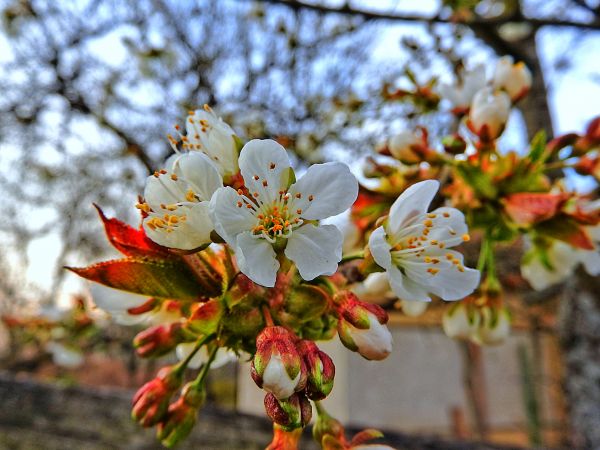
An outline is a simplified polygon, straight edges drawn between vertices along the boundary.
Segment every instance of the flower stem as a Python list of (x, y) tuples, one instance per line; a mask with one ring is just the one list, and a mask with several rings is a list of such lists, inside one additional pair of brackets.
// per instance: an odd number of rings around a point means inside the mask
[(175, 369), (176, 372), (181, 372), (186, 369), (189, 363), (196, 354), (204, 344), (208, 343), (209, 341), (213, 339), (214, 335), (211, 334), (198, 339), (194, 348), (186, 358), (179, 363)]
[(364, 252), (362, 251), (358, 251), (360, 252), (353, 253), (346, 255), (343, 256), (340, 262), (340, 264), (341, 264), (355, 260), (362, 259), (364, 259)]
[(274, 326), (274, 322), (271, 315), (270, 311), (266, 305), (262, 305), (262, 310), (265, 321), (268, 327), (269, 326)]

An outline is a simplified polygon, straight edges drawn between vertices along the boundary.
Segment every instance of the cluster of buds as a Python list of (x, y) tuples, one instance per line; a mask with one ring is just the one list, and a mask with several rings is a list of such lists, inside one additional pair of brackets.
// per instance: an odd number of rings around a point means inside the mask
[(495, 345), (503, 343), (510, 334), (511, 326), (511, 315), (507, 308), (496, 299), (492, 300), (484, 296), (477, 298), (470, 298), (454, 304), (447, 308), (443, 317), (443, 329), (447, 336), (457, 339), (468, 340), (481, 345)]
[(384, 309), (378, 305), (366, 303), (359, 300), (356, 295), (348, 291), (342, 291), (335, 298), (339, 317), (338, 324), (338, 334), (344, 346), (353, 351), (357, 352), (367, 360), (383, 360), (392, 352), (392, 336), (386, 325), (388, 321), (388, 316)]
[(309, 400), (321, 400), (328, 396), (333, 387), (335, 371), (334, 363), (329, 356), (318, 348), (314, 342), (300, 339), (291, 331), (281, 326), (268, 326), (258, 336), (256, 344), (257, 349), (251, 365), (251, 371), (252, 377), (258, 386), (267, 392), (264, 403), (268, 416), (277, 424), (287, 430), (303, 427), (310, 421), (312, 410)]

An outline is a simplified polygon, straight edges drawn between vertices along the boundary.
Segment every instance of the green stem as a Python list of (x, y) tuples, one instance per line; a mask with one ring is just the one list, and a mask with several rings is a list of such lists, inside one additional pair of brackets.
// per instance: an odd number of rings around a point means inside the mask
[(211, 351), (208, 361), (203, 365), (201, 370), (197, 378), (193, 382), (193, 386), (196, 388), (201, 386), (204, 382), (204, 380), (212, 363), (214, 360), (219, 349), (216, 345)]
[(189, 363), (203, 345), (213, 339), (214, 335), (211, 334), (203, 337), (198, 340), (193, 350), (185, 359), (181, 361), (175, 369), (176, 372), (181, 372), (186, 369)]
[(355, 260), (364, 259), (364, 252), (362, 251), (358, 251), (360, 252), (353, 253), (346, 255), (343, 256), (340, 262), (340, 264), (341, 264)]

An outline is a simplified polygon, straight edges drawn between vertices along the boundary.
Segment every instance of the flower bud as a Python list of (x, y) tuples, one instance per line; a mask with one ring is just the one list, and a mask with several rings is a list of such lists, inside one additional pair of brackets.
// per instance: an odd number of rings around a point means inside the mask
[(253, 359), (251, 369), (251, 375), (258, 386), (273, 394), (279, 399), (284, 399), (289, 397), (296, 391), (304, 388), (306, 381), (306, 375), (303, 370), (303, 363), (295, 345), (298, 338), (288, 330), (280, 326), (271, 326), (265, 328), (259, 335), (256, 342), (257, 350)]
[(467, 124), (470, 130), (480, 138), (483, 142), (489, 142), (498, 138), (504, 129), (509, 117), (511, 104), (510, 99), (506, 93), (502, 92), (498, 92), (494, 93), (491, 88), (484, 88), (477, 93), (474, 98), (470, 109)]
[(392, 137), (388, 143), (388, 148), (391, 155), (403, 163), (408, 164), (415, 164), (425, 160), (428, 148), (427, 143), (427, 133), (422, 129), (420, 137), (416, 132), (408, 130), (404, 130)]
[(302, 357), (305, 365), (307, 377), (306, 392), (307, 397), (312, 400), (321, 400), (328, 396), (334, 386), (335, 367), (331, 358), (324, 352), (320, 350), (314, 342), (306, 340), (301, 340), (297, 346), (298, 350)]
[(190, 316), (187, 322), (186, 327), (198, 334), (209, 335), (216, 332), (218, 326), (223, 315), (223, 307), (220, 301), (215, 298), (204, 303), (199, 303), (193, 306), (192, 307)]
[(344, 346), (353, 351), (357, 351), (360, 355), (369, 360), (384, 360), (392, 351), (392, 336), (385, 324), (388, 320), (388, 315), (380, 306), (361, 302), (352, 292), (344, 292), (336, 299), (339, 303), (338, 310), (339, 317), (338, 326), (338, 333)]
[(417, 317), (423, 314), (426, 310), (430, 302), (416, 301), (410, 301), (402, 300), (400, 302), (400, 306), (404, 314), (411, 317)]
[(513, 63), (513, 58), (509, 56), (504, 56), (497, 62), (493, 80), (493, 87), (496, 89), (502, 89), (508, 94), (513, 102), (516, 102), (524, 97), (530, 90), (532, 82), (532, 77), (531, 73), (527, 67), (523, 62)]
[(198, 410), (204, 402), (206, 395), (203, 387), (196, 386), (192, 381), (185, 386), (179, 399), (174, 403), (170, 405), (164, 420), (160, 422), (157, 431), (157, 437), (165, 447), (171, 448), (188, 436), (196, 423)]
[(460, 339), (471, 339), (477, 331), (481, 321), (481, 316), (475, 308), (462, 302), (458, 302), (450, 306), (445, 312), (442, 320), (443, 330), (448, 337)]
[(454, 135), (445, 136), (442, 140), (442, 144), (446, 152), (450, 154), (455, 155), (462, 154), (466, 150), (467, 144), (465, 140), (459, 134), (455, 133)]
[(485, 345), (495, 345), (503, 343), (510, 334), (511, 328), (511, 319), (509, 311), (505, 307), (497, 308), (484, 307), (481, 312), (482, 320), (477, 335), (477, 341)]
[(590, 175), (594, 176), (598, 180), (600, 180), (600, 158), (597, 156), (592, 157), (585, 155), (580, 158), (575, 165), (575, 169), (579, 174), (584, 175)]
[(281, 426), (284, 430), (289, 431), (298, 428), (304, 428), (310, 422), (312, 415), (312, 408), (310, 402), (303, 393), (298, 392), (294, 394), (286, 400), (279, 400), (276, 396), (271, 393), (267, 393), (264, 400), (264, 403), (267, 414), (273, 422)]
[(174, 349), (176, 345), (180, 343), (183, 338), (182, 324), (177, 322), (165, 325), (158, 325), (138, 333), (134, 339), (133, 344), (136, 349), (137, 354), (142, 357), (155, 357), (163, 355)]
[(143, 385), (136, 393), (132, 401), (133, 405), (131, 414), (133, 419), (138, 422), (144, 427), (149, 427), (154, 425), (160, 421), (167, 411), (170, 398), (175, 391), (180, 385), (182, 381), (182, 374), (168, 366), (159, 371), (157, 377)]

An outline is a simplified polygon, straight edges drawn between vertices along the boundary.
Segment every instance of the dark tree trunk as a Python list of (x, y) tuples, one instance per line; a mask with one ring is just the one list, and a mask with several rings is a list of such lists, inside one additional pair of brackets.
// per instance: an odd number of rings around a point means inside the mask
[(565, 365), (565, 377), (564, 382), (571, 422), (571, 446), (580, 449), (600, 449), (600, 279), (581, 274), (566, 287), (560, 311), (560, 332)]

